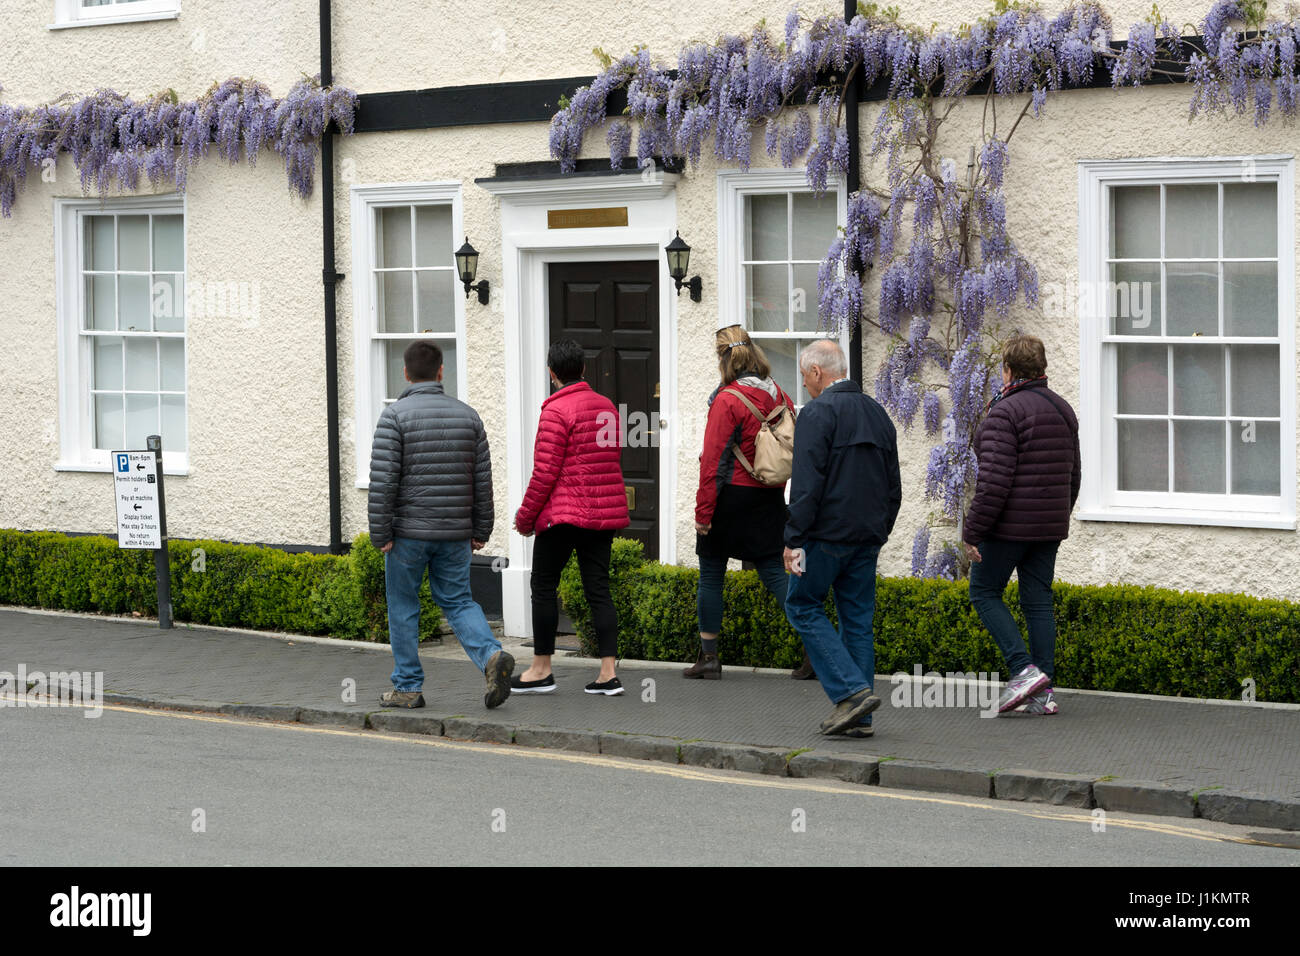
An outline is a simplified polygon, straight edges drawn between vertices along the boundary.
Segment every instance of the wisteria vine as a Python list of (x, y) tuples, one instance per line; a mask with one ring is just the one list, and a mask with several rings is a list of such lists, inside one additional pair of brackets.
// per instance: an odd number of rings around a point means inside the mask
[(311, 194), (320, 142), (331, 120), (344, 133), (352, 133), (358, 94), (342, 87), (321, 88), (319, 76), (299, 80), (282, 99), (273, 97), (265, 85), (250, 79), (231, 79), (215, 85), (196, 100), (183, 102), (170, 90), (143, 101), (106, 89), (75, 100), (70, 96), (37, 108), (0, 103), (0, 214), (7, 218), (30, 173), (38, 173), (65, 151), (79, 170), (82, 189), (95, 188), (101, 195), (116, 191), (136, 191), (144, 177), (151, 185), (170, 184), (183, 191), (194, 166), (212, 150), (232, 164), (244, 160), (254, 166), (261, 150), (268, 149), (282, 156), (291, 191), (304, 198)]
[[(1288, 6), (1285, 19), (1270, 17), (1263, 0), (1218, 0), (1195, 31), (1169, 22), (1154, 6), (1150, 18), (1129, 28), (1127, 43), (1114, 43), (1110, 16), (1095, 2), (1077, 2), (1050, 19), (1031, 4), (999, 0), (990, 14), (957, 30), (922, 29), (899, 21), (897, 10), (861, 4), (851, 22), (832, 15), (808, 20), (792, 9), (779, 38), (760, 25), (749, 34), (689, 45), (679, 52), (675, 69), (656, 63), (644, 47), (605, 64), (601, 74), (562, 103), (550, 126), (550, 150), (567, 172), (574, 169), (586, 132), (607, 123), (607, 99), (618, 88), (627, 91), (626, 115), (609, 121), (605, 137), (612, 165), (619, 166), (633, 148), (642, 167), (654, 156), (682, 156), (697, 164), (710, 137), (716, 159), (749, 169), (755, 138), (787, 168), (803, 157), (810, 188), (821, 193), (832, 174), (845, 175), (850, 157), (842, 102), (850, 82), (887, 85), (888, 94), (869, 139), (868, 157), (884, 161), (884, 180), (849, 195), (846, 226), (832, 243), (819, 270), (819, 313), (826, 332), (866, 322), (890, 338), (889, 351), (875, 379), (875, 396), (906, 429), (919, 417), (927, 435), (940, 436), (927, 465), (926, 497), (940, 508), (914, 536), (912, 571), (919, 576), (956, 578), (969, 569), (956, 540), (931, 541), (933, 527), (957, 527), (975, 484), (974, 434), (998, 380), (1000, 353), (1016, 302), (1037, 306), (1038, 275), (1008, 235), (1003, 184), (1011, 140), (1023, 119), (1042, 115), (1049, 93), (1108, 80), (1113, 88), (1142, 85), (1162, 75), (1188, 81), (1191, 114), (1235, 112), (1265, 124), (1274, 111), (1290, 121), (1297, 114), (1297, 46), (1300, 41), (1300, 10)], [(965, 102), (983, 103), (980, 137), (961, 159), (943, 158), (938, 134), (955, 107)], [(875, 317), (864, 312), (863, 268), (877, 287)], [(1011, 120), (997, 114), (1012, 101)]]

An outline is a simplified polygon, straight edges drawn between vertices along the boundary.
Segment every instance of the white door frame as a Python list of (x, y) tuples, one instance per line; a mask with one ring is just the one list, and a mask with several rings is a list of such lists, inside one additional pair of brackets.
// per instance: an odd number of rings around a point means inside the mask
[[(659, 330), (660, 416), (666, 424), (660, 428), (659, 551), (662, 562), (676, 563), (675, 511), (677, 446), (676, 301), (663, 250), (676, 229), (676, 174), (648, 171), (644, 174), (561, 177), (478, 182), (500, 200), (501, 219), (507, 430), (508, 520), (512, 521), (531, 475), (533, 443), (541, 404), (549, 393), (546, 365), (549, 332), (547, 266), (553, 262), (652, 260), (659, 264)], [(504, 633), (513, 637), (532, 637), (530, 590), (532, 541), (510, 531), (508, 565), (502, 572)], [(613, 206), (627, 206), (628, 226), (548, 229), (547, 210)]]

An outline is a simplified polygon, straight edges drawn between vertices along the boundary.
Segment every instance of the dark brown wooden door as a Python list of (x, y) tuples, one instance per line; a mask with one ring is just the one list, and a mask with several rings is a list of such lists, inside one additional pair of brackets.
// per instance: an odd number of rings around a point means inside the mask
[(583, 346), (586, 357), (586, 379), (594, 390), (610, 399), (619, 409), (625, 431), (621, 462), (630, 505), (631, 526), (617, 534), (642, 540), (647, 558), (658, 559), (659, 381), (658, 263), (654, 261), (555, 263), (549, 265), (549, 342), (572, 337)]

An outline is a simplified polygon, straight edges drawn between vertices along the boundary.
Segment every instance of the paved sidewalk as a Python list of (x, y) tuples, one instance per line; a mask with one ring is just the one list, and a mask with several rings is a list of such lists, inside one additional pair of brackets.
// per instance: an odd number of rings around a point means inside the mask
[[(594, 697), (581, 691), (597, 670), (594, 661), (556, 657), (557, 693), (513, 697), (495, 711), (483, 708), (483, 679), (448, 637), (448, 647), (424, 651), (426, 710), (400, 713), (432, 721), (466, 718), (425, 732), (524, 743), (510, 728), (558, 728), (595, 734), (553, 735), (540, 744), (595, 750), (596, 734), (641, 735), (685, 741), (715, 741), (776, 749), (784, 757), (775, 771), (770, 753), (736, 748), (686, 762), (785, 773), (807, 767), (810, 775), (845, 776), (844, 767), (864, 767), (862, 782), (980, 794), (982, 777), (1010, 769), (1028, 770), (1037, 783), (1016, 782), (1021, 775), (999, 776), (995, 796), (1144, 812), (1177, 813), (1300, 830), (1300, 707), (1188, 701), (1164, 698), (1058, 691), (1062, 712), (1055, 717), (984, 719), (975, 708), (894, 707), (889, 676), (877, 677), (877, 693), (885, 701), (875, 715), (876, 737), (861, 741), (820, 736), (816, 728), (831, 706), (817, 682), (794, 682), (784, 674), (725, 669), (722, 682), (684, 681), (675, 667), (631, 661), (619, 666), (627, 694), (617, 698)], [(386, 645), (347, 645), (182, 625), (166, 633), (153, 622), (5, 610), (0, 610), (0, 671), (104, 671), (104, 691), (158, 706), (278, 705), (309, 710), (299, 718), (329, 723), (329, 714), (362, 727), (389, 683), (392, 660)], [(344, 703), (343, 688), (355, 680), (356, 703)], [(521, 669), (528, 652), (514, 649)], [(790, 751), (813, 750), (789, 762)], [(1071, 782), (1085, 781), (1086, 794)]]

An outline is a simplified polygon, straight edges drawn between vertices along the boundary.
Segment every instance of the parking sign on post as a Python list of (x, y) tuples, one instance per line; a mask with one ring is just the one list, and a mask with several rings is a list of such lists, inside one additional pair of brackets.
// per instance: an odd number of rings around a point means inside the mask
[(166, 528), (161, 443), (160, 436), (148, 436), (149, 450), (111, 451), (111, 457), (117, 520), (118, 543), (120, 548), (154, 550), (160, 627), (171, 628), (169, 561), (166, 546)]

